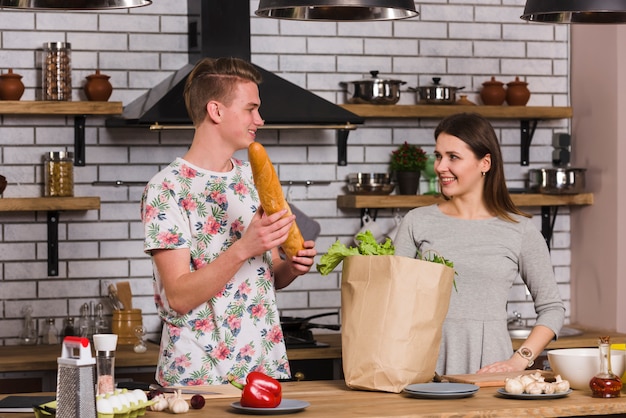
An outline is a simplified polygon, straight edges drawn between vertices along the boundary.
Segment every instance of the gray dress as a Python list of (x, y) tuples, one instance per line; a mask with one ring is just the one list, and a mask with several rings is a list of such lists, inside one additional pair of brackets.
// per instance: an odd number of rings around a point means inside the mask
[(485, 365), (508, 359), (512, 354), (512, 343), (507, 330), (507, 300), (509, 292), (516, 278), (521, 275), (532, 296), (537, 314), (536, 324), (546, 326), (557, 334), (563, 324), (565, 308), (558, 290), (548, 249), (543, 237), (530, 218), (514, 216), (518, 222), (514, 223), (495, 218), (480, 220), (466, 220), (447, 216), (440, 211), (437, 205), (412, 209), (404, 218), (395, 241), (396, 255), (415, 258), (418, 247), (423, 253), (431, 250), (452, 261), (457, 273), (455, 280), (458, 291), (452, 290), (450, 305), (444, 324), (437, 369), (438, 374), (461, 374), (474, 373)]

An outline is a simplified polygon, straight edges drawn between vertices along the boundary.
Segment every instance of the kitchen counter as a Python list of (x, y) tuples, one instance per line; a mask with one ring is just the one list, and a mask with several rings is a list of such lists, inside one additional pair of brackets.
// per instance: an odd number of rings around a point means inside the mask
[[(19, 346), (6, 346), (0, 347), (0, 372), (27, 371), (44, 371), (57, 370), (57, 359), (61, 354), (61, 345), (47, 345)], [(323, 334), (314, 336), (318, 342), (327, 343), (329, 347), (306, 348), (288, 349), (287, 352), (289, 360), (341, 359), (341, 351), (340, 334)], [(140, 367), (156, 367), (159, 350), (159, 345), (149, 342), (147, 344), (148, 350), (144, 353), (134, 353), (132, 345), (118, 345), (115, 357), (115, 368)]]
[[(57, 369), (57, 359), (60, 355), (60, 345), (39, 345), (35, 346), (8, 346), (0, 347), (0, 372), (29, 371), (48, 371)], [(288, 349), (287, 353), (290, 360), (341, 359), (341, 336), (338, 332), (333, 334), (316, 334), (315, 339), (319, 342), (328, 343), (329, 347)], [(586, 347), (596, 347), (598, 337), (602, 335), (610, 335), (612, 343), (626, 343), (626, 335), (608, 331), (584, 330), (581, 336), (563, 337), (550, 343), (546, 349)], [(138, 354), (133, 351), (133, 347), (129, 345), (119, 346), (116, 352), (116, 368), (156, 366), (158, 355), (158, 345), (148, 342), (148, 350), (144, 353)], [(518, 349), (523, 340), (513, 339), (513, 349)], [(581, 329), (573, 325), (567, 325), (573, 328)]]
[[(505, 398), (498, 395), (496, 387), (482, 387), (473, 397), (458, 399), (420, 399), (401, 394), (352, 390), (347, 387), (343, 381), (333, 381), (283, 382), (283, 398), (304, 401), (311, 403), (302, 414), (308, 418), (324, 417), (443, 417), (462, 416), (505, 417), (588, 416), (626, 413), (626, 397), (607, 399), (592, 398), (590, 391), (574, 390), (568, 397), (546, 400), (522, 400)], [(236, 412), (230, 405), (239, 400), (239, 395), (229, 390), (230, 395), (206, 395), (207, 400), (204, 408), (197, 410), (191, 409), (184, 416), (189, 418), (210, 416), (214, 418), (228, 417), (232, 418)], [(144, 416), (149, 418), (170, 416), (161, 412), (147, 411)], [(20, 418), (25, 414), (2, 414), (3, 418)]]

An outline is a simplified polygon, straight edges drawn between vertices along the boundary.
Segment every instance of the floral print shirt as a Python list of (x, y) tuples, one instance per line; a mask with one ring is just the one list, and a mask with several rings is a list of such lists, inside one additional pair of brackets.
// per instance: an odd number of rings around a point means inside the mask
[[(248, 373), (255, 370), (280, 379), (291, 377), (276, 301), (271, 256), (271, 251), (262, 256), (250, 258), (220, 292), (212, 298), (184, 315), (170, 309), (156, 266), (154, 271), (155, 302), (163, 327), (156, 379), (162, 386), (212, 384), (226, 384), (231, 375), (243, 381)], [(258, 195), (254, 185), (249, 164), (232, 158), (234, 168), (228, 173), (211, 172), (194, 166), (179, 158), (151, 179), (142, 195), (141, 212), (145, 233), (144, 251), (148, 253), (156, 249), (190, 249), (190, 271), (195, 271), (210, 263), (243, 235), (259, 205)]]

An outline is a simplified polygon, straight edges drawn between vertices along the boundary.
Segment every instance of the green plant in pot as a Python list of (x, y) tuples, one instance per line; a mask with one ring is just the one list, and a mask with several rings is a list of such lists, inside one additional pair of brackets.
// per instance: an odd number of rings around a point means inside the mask
[(390, 169), (394, 174), (398, 187), (398, 193), (402, 195), (416, 195), (419, 189), (419, 183), (421, 171), (425, 168), (428, 156), (425, 151), (420, 147), (409, 143), (406, 141), (391, 153)]

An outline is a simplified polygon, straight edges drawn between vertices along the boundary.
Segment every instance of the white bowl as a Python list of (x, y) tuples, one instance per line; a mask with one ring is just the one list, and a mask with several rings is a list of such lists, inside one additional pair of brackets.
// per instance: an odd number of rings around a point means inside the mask
[[(581, 390), (590, 390), (589, 386), (589, 382), (600, 370), (600, 356), (598, 348), (571, 348), (569, 349), (559, 349), (549, 350), (547, 354), (550, 366), (554, 373), (560, 375), (562, 379), (569, 381), (571, 388)], [(621, 378), (625, 370), (626, 362), (626, 351), (611, 349), (611, 364), (612, 372)]]

